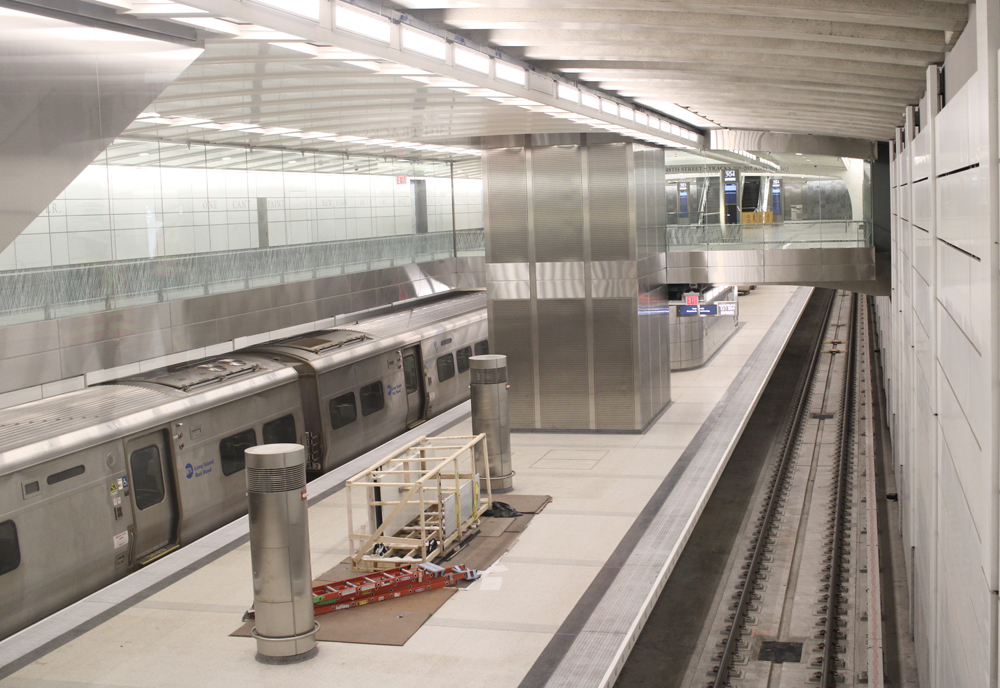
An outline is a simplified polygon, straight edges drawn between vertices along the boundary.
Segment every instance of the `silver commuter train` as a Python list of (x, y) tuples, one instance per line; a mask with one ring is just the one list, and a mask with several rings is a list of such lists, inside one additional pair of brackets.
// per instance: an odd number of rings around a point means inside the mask
[(312, 473), (330, 470), (469, 397), (469, 356), (488, 352), (485, 294), (471, 293), (345, 326), (261, 345), (230, 354), (150, 372), (0, 411), (0, 635), (1, 639), (246, 513), (244, 450), (259, 443), (300, 442), (307, 446)]

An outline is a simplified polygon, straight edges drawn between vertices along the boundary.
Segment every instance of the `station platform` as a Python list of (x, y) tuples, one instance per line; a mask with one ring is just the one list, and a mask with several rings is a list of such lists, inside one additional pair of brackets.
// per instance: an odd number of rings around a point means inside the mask
[[(247, 518), (240, 519), (0, 643), (0, 687), (97, 686), (158, 687), (260, 685), (432, 685), (604, 687), (612, 685), (704, 507), (812, 292), (809, 287), (761, 286), (740, 301), (741, 328), (705, 367), (672, 374), (672, 403), (644, 434), (514, 433), (512, 439), (515, 493), (552, 496), (552, 502), (536, 517), (484, 579), (454, 594), (402, 647), (321, 642), (318, 656), (301, 664), (271, 667), (254, 661), (255, 641), (230, 635), (253, 600)], [(309, 484), (313, 575), (335, 566), (348, 555), (344, 481), (397, 447), (421, 435), (471, 434), (468, 402)]]

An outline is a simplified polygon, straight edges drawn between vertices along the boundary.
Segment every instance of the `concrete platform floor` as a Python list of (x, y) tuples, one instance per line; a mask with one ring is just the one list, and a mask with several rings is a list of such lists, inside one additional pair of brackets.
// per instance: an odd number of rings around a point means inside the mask
[[(554, 501), (534, 520), (486, 579), (453, 596), (403, 647), (322, 643), (318, 657), (296, 666), (265, 666), (254, 661), (255, 643), (249, 639), (228, 637), (253, 599), (245, 518), (60, 613), (54, 618), (0, 643), (0, 671), (0, 687), (105, 686), (161, 687), (263, 685), (413, 685), (426, 686), (611, 685), (626, 643), (642, 628), (627, 595), (614, 605), (622, 614), (600, 637), (586, 636), (587, 624), (600, 616), (600, 602), (619, 594), (624, 575), (613, 575), (599, 599), (586, 600), (627, 535), (640, 526), (642, 538), (658, 534), (638, 519), (694, 439), (720, 454), (715, 465), (698, 468), (697, 483), (677, 482), (677, 493), (689, 490), (685, 510), (668, 512), (669, 500), (653, 516), (665, 518), (673, 528), (655, 553), (638, 538), (634, 548), (662, 586), (707, 499), (742, 425), (720, 411), (737, 398), (747, 418), (781, 350), (804, 304), (809, 290), (783, 286), (761, 286), (741, 300), (742, 328), (706, 367), (672, 375), (672, 406), (642, 435), (515, 433), (512, 439), (516, 491), (523, 494), (549, 494)], [(331, 492), (309, 507), (313, 573), (329, 569), (347, 556), (346, 504), (337, 483), (360, 468), (341, 476), (326, 475), (316, 494)], [(441, 432), (446, 435), (471, 433), (467, 417)], [(710, 443), (703, 440), (717, 425), (733, 436)], [(581, 652), (594, 659), (586, 672), (575, 671)], [(566, 632), (568, 622), (579, 616), (577, 633)], [(643, 593), (649, 605), (656, 599), (649, 584)], [(735, 389), (750, 379), (757, 390)]]

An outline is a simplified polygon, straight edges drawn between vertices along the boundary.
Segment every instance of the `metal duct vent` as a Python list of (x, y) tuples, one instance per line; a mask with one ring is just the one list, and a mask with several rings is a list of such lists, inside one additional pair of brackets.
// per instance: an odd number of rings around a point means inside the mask
[(290, 467), (276, 468), (255, 468), (247, 466), (246, 470), (247, 486), (249, 492), (261, 494), (286, 492), (306, 488), (306, 468), (304, 463)]
[(481, 369), (471, 368), (471, 384), (498, 384), (507, 382), (507, 367), (497, 368)]

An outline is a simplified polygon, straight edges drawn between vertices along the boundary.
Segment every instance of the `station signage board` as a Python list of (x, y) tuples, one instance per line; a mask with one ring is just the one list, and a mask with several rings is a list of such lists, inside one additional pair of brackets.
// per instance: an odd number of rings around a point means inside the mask
[(716, 304), (701, 304), (699, 305), (678, 305), (678, 315), (718, 315), (718, 310)]
[(736, 302), (721, 302), (713, 304), (677, 305), (677, 314), (683, 316), (700, 315), (704, 316), (711, 315), (717, 315), (736, 316)]

